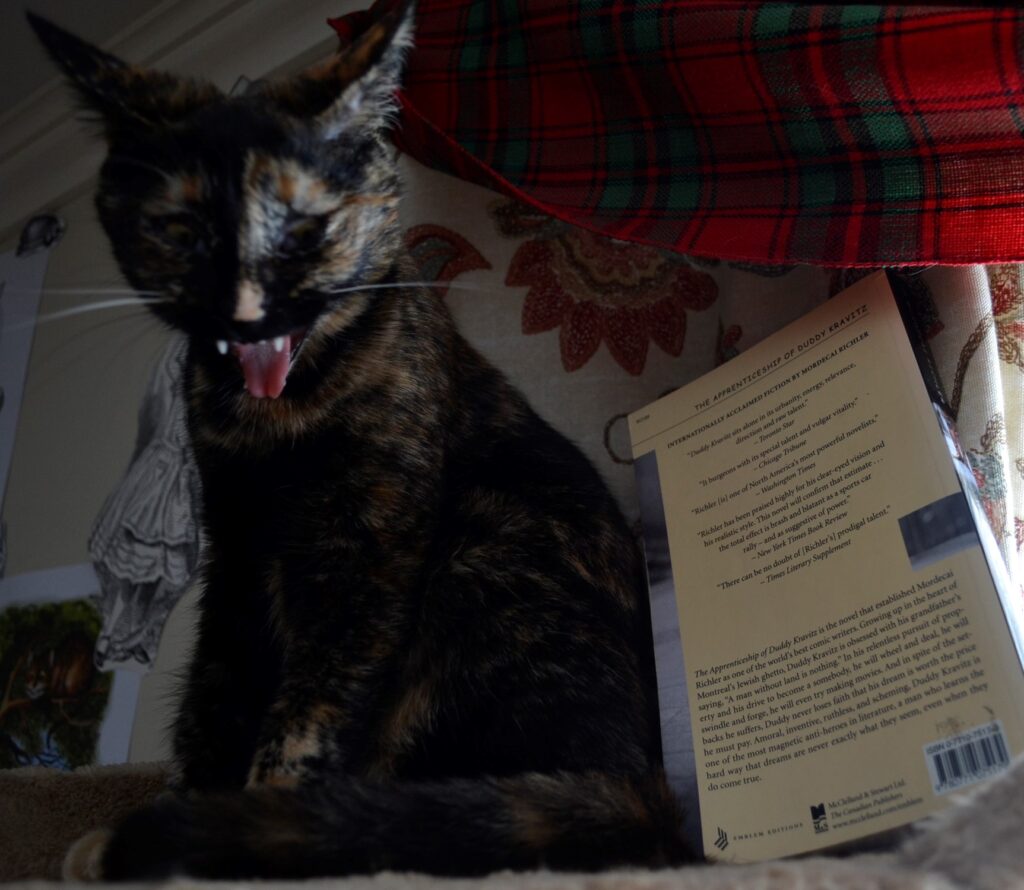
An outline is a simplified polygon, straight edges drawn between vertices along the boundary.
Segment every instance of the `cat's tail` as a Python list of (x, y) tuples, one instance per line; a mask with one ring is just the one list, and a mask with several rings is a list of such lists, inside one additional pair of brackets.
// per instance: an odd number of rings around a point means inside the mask
[(528, 774), (509, 777), (385, 783), (348, 779), (290, 790), (268, 788), (198, 797), (168, 798), (132, 815), (89, 855), (103, 879), (158, 878), (181, 874), (213, 878), (277, 877), (291, 878), (377, 872), (381, 870), (416, 871), (445, 875), (476, 875), (502, 869), (548, 868), (590, 870), (618, 865), (667, 865), (691, 859), (682, 840), (680, 807), (661, 774), (639, 779), (592, 773)]

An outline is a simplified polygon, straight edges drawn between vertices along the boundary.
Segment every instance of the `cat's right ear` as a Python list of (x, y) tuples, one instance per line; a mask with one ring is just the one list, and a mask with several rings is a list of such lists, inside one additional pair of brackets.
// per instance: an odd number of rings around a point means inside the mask
[(99, 113), (108, 137), (127, 130), (152, 127), (179, 121), (204, 105), (220, 97), (220, 92), (211, 85), (133, 66), (77, 37), (38, 15), (27, 12), (28, 21), (49, 54), (67, 76), (85, 107)]
[(397, 108), (395, 94), (399, 87), (406, 53), (411, 48), (415, 13), (415, 0), (393, 0), (383, 4), (384, 10), (347, 46), (329, 60), (319, 64), (282, 83), (269, 85), (265, 93), (288, 115), (315, 122), (322, 137), (330, 141), (347, 129), (366, 131), (382, 130), (391, 123)]

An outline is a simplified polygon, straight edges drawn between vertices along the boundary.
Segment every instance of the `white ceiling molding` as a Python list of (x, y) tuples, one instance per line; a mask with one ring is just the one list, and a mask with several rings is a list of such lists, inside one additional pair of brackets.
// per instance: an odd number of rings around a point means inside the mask
[[(292, 65), (296, 60), (328, 55), (337, 43), (325, 20), (371, 4), (366, 0), (165, 0), (104, 44), (104, 48), (125, 60), (209, 80), (228, 91), (242, 74), (253, 80)], [(59, 210), (60, 205), (80, 193), (94, 177), (103, 158), (103, 144), (79, 117), (68, 88), (55, 72), (55, 77), (0, 118), (0, 243), (8, 241), (33, 214)]]

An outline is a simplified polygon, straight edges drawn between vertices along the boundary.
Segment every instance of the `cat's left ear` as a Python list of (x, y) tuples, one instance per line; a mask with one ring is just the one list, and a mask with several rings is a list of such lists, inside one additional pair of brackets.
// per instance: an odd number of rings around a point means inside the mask
[(222, 96), (213, 85), (133, 66), (64, 30), (46, 19), (29, 12), (27, 18), (48, 53), (66, 74), (83, 104), (89, 109), (99, 112), (108, 137), (130, 130), (174, 123)]
[(346, 48), (333, 58), (306, 71), (286, 83), (270, 86), (267, 91), (283, 110), (294, 116), (314, 121), (325, 139), (333, 139), (346, 130), (380, 130), (388, 125), (396, 109), (395, 94), (400, 85), (406, 54), (413, 44), (414, 1), (402, 0), (393, 6), (367, 28)]

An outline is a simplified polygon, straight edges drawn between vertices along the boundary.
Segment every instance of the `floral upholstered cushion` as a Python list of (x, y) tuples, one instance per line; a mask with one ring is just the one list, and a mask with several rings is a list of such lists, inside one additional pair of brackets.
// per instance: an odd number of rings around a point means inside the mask
[[(444, 282), (447, 302), (465, 335), (524, 391), (541, 415), (582, 446), (610, 484), (630, 519), (636, 519), (636, 509), (626, 415), (744, 350), (871, 271), (795, 266), (762, 266), (689, 257), (604, 237), (559, 221), (498, 194), (404, 160), (408, 194), (404, 209), (408, 243), (427, 280)], [(981, 491), (992, 526), (1016, 584), (1022, 583), (1017, 561), (1024, 541), (1024, 291), (1019, 264), (906, 269), (906, 278)]]

